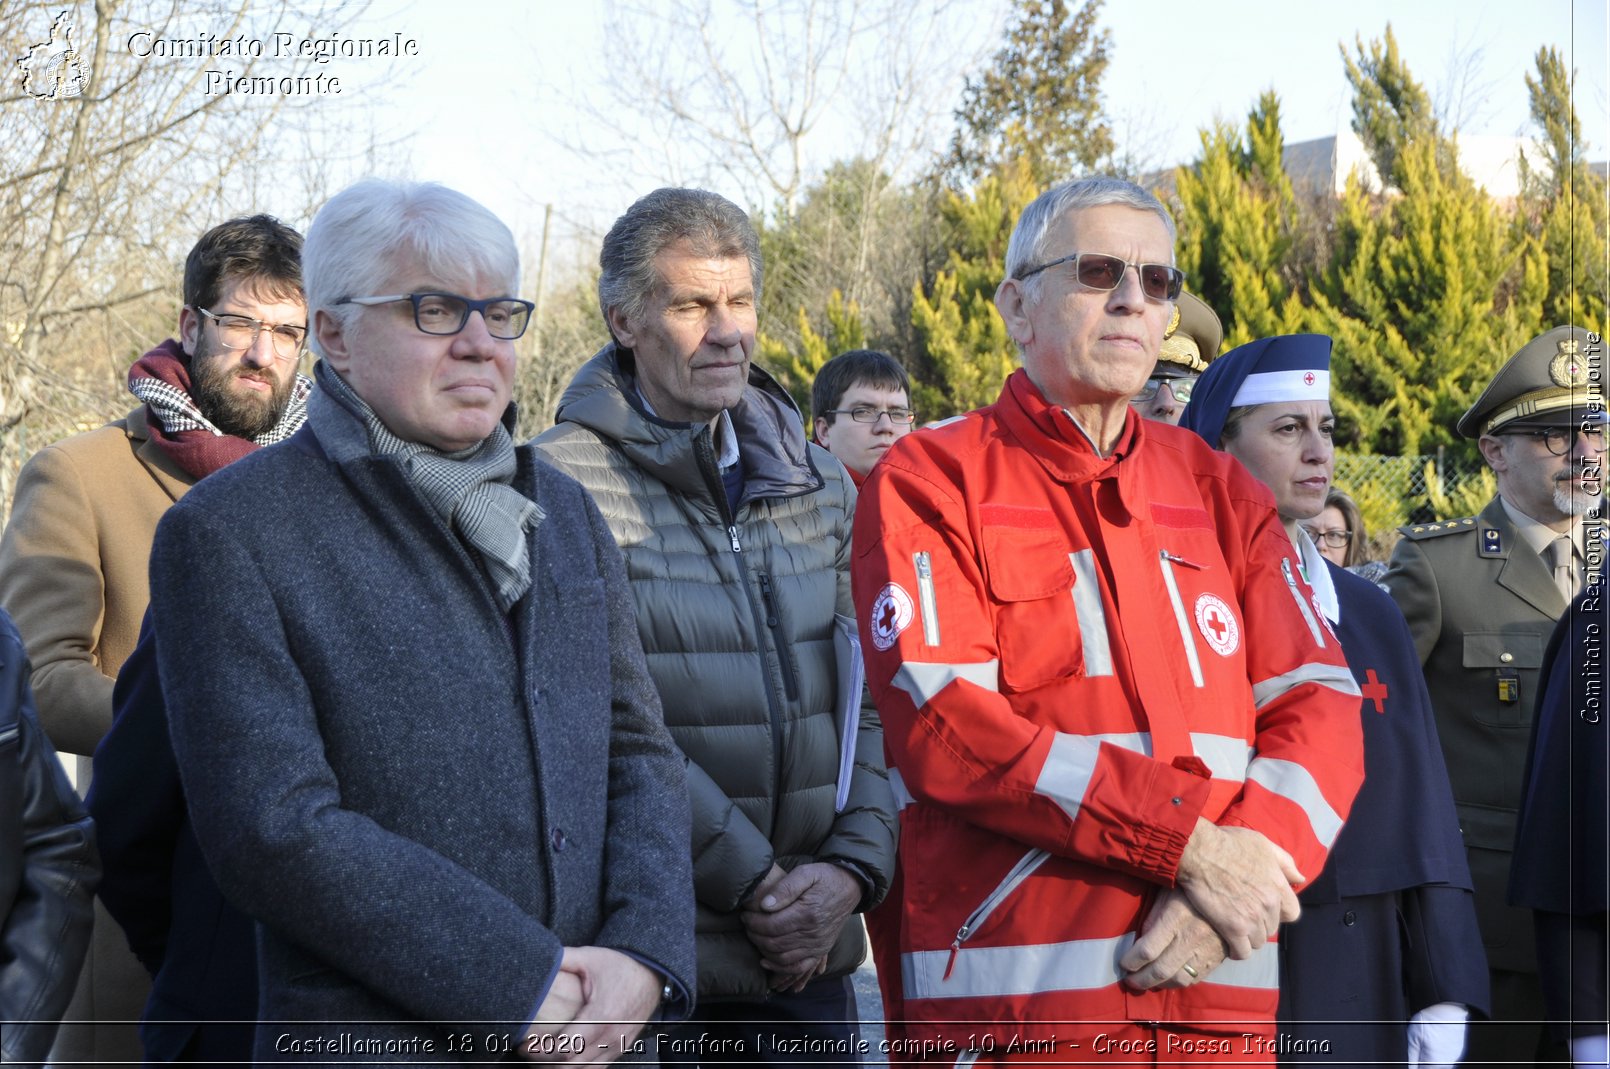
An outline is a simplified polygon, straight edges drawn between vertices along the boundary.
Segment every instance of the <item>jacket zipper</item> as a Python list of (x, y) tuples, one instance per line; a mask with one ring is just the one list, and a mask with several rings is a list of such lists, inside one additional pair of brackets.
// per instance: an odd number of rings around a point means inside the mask
[(1174, 573), (1173, 564), (1180, 564), (1199, 571), (1201, 566), (1165, 551), (1160, 552), (1160, 566), (1173, 610), (1188, 664), (1195, 687), (1200, 688), (1205, 686), (1197, 650)]
[(918, 580), (919, 602), (925, 643), (931, 647), (938, 647), (940, 643), (940, 633), (935, 586), (932, 575), (930, 554), (926, 551), (919, 551), (914, 554), (914, 562)]
[[(733, 553), (741, 556), (742, 551), (735, 509), (730, 504), (716, 463), (713, 445), (713, 433), (702, 433), (695, 438), (694, 447), (696, 461), (715, 502)], [(772, 808), (770, 826), (766, 831), (769, 840), (775, 841), (783, 784), (783, 713), (779, 706), (776, 693), (769, 679), (764, 679), (773, 756)], [(757, 606), (747, 580), (747, 569), (741, 558), (738, 562), (738, 573), (757, 628), (756, 635), (757, 646), (762, 644), (760, 629), (776, 618), (770, 599), (769, 579), (763, 572), (760, 577), (764, 606)], [(779, 659), (784, 662), (785, 681), (793, 683), (788, 673), (791, 669), (774, 624), (770, 626), (778, 646)]]
[(1326, 643), (1310, 606), (1298, 588), (1289, 558), (1282, 557), (1282, 569), (1287, 586), (1317, 645), (1322, 648), (1326, 648)]
[(1017, 861), (1002, 881), (966, 919), (958, 930), (950, 948), (950, 953), (942, 980), (948, 980), (952, 973), (956, 959), (962, 944), (970, 938), (1001, 903), (1050, 856), (1048, 851), (1036, 848), (1030, 851)]
[(766, 617), (766, 623), (772, 634), (782, 668), (787, 696), (790, 701), (797, 701), (799, 697), (798, 684), (790, 648), (785, 641), (773, 594), (770, 578), (767, 573), (760, 573), (759, 580)]

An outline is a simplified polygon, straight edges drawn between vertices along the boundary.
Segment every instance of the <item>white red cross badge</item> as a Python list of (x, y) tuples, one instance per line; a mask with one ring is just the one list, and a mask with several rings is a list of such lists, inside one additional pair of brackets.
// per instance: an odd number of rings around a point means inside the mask
[(889, 649), (899, 636), (911, 623), (914, 615), (914, 606), (910, 595), (899, 585), (891, 582), (884, 586), (873, 601), (869, 615), (872, 643), (880, 651)]
[(1227, 657), (1235, 653), (1239, 646), (1239, 626), (1235, 616), (1226, 602), (1215, 594), (1203, 593), (1196, 599), (1194, 610), (1196, 624), (1209, 645), (1216, 653)]

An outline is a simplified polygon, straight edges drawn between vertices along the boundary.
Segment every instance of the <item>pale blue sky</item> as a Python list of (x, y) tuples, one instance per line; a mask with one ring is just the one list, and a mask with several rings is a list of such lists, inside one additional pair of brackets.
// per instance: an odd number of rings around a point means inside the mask
[[(1166, 0), (1110, 0), (1101, 17), (1113, 35), (1112, 63), (1103, 86), (1120, 134), (1162, 165), (1187, 161), (1198, 150), (1198, 130), (1221, 117), (1238, 124), (1265, 87), (1280, 93), (1288, 142), (1332, 135), (1350, 122), (1350, 99), (1337, 42), (1380, 36), (1390, 20), (1409, 67), (1471, 134), (1517, 135), (1527, 131), (1525, 76), (1540, 46), (1555, 44), (1579, 72), (1577, 105), (1594, 160), (1610, 154), (1604, 56), (1610, 53), (1605, 0), (1468, 0), (1311, 2)], [(599, 85), (600, 7), (588, 2), (495, 5), (469, 0), (461, 7), (421, 4), (394, 18), (396, 26), (418, 37), (423, 51), (409, 106), (441, 116), (431, 121), (455, 132), (413, 160), (423, 176), (462, 186), (506, 215), (518, 231), (540, 227), (542, 205), (553, 201), (569, 223), (605, 225), (632, 197), (673, 176), (662, 174), (604, 174), (574, 152), (537, 135), (544, 128), (578, 128), (569, 98)], [(969, 17), (987, 51), (993, 47), (1006, 5), (1000, 0), (975, 0)], [(854, 144), (828, 134), (809, 148), (815, 168), (852, 152)], [(497, 136), (489, 131), (510, 125), (527, 136)], [(962, 69), (950, 81), (952, 96), (960, 95)]]

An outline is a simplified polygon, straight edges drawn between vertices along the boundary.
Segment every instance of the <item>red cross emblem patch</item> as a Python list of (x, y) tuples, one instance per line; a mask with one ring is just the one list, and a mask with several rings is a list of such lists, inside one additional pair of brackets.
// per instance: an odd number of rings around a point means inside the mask
[(1305, 373), (1303, 381), (1306, 385), (1310, 386), (1314, 385), (1316, 381), (1316, 377), (1312, 371)]
[(1236, 617), (1226, 602), (1215, 594), (1205, 593), (1196, 598), (1194, 609), (1195, 623), (1211, 648), (1217, 653), (1227, 657), (1235, 653), (1239, 646), (1239, 627)]
[(872, 604), (869, 616), (872, 642), (878, 650), (888, 650), (899, 636), (911, 623), (914, 615), (914, 606), (910, 596), (900, 585), (890, 582), (881, 589)]

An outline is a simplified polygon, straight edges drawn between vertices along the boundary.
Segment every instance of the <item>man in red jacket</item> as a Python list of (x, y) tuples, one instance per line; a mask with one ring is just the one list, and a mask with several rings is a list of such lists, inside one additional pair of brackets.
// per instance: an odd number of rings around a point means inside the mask
[(905, 1025), (891, 1055), (1066, 1060), (1271, 1060), (1282, 1047), (1272, 1024), (1278, 996), (1274, 932), (1298, 913), (1295, 891), (1318, 874), (1363, 776), (1357, 690), (1261, 483), (1184, 431), (1142, 420), (1127, 403), (1151, 373), (1183, 280), (1173, 263), (1173, 223), (1150, 193), (1112, 178), (1059, 185), (1029, 206), (1013, 234), (996, 303), (1025, 360), (994, 405), (902, 440), (868, 476), (855, 520), (854, 596), (901, 814), (900, 975), (882, 978)]

